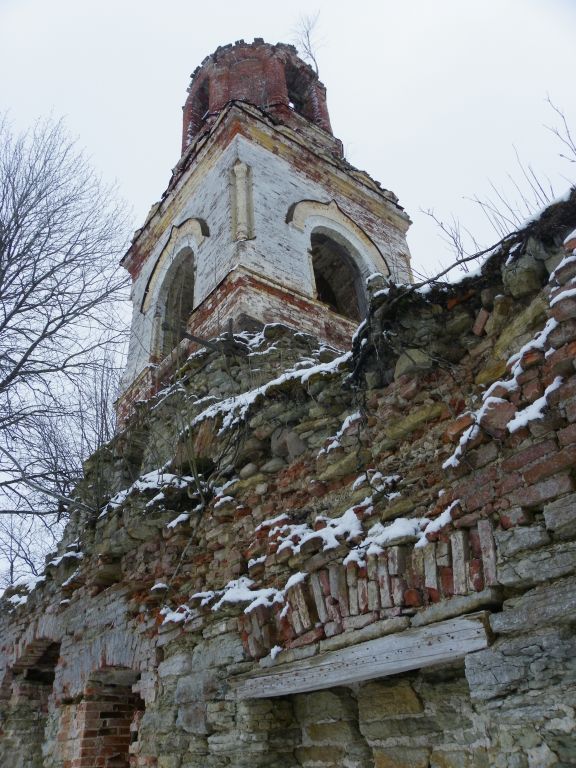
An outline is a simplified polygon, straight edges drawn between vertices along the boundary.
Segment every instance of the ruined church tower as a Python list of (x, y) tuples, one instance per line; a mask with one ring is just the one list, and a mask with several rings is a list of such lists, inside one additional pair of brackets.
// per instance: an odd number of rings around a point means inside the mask
[(410, 221), (393, 194), (345, 161), (341, 142), (333, 136), (326, 101), (326, 90), (313, 70), (297, 56), (295, 47), (284, 44), (270, 45), (259, 39), (218, 48), (193, 74), (183, 110), (182, 154), (162, 199), (153, 206), (143, 227), (138, 230), (122, 263), (132, 276), (133, 317), (129, 357), (119, 409), (121, 416), (129, 411), (131, 401), (148, 396), (173, 371), (176, 360), (185, 358), (191, 343), (185, 333), (209, 339), (219, 335), (232, 322), (235, 331), (255, 330), (267, 323), (279, 322), (314, 335), (338, 348), (348, 348), (353, 331), (366, 310), (366, 278), (375, 271), (403, 282), (410, 277), (409, 254), (405, 236)]
[(65, 534), (34, 583), (13, 585), (0, 596), (0, 768), (562, 768), (576, 763), (576, 188), (501, 241), (481, 268), (455, 283), (401, 285), (411, 276), (404, 235), (409, 221), (392, 194), (343, 161), (341, 145), (331, 132), (323, 86), (290, 46), (256, 42), (219, 48), (194, 74), (184, 110), (183, 151), (168, 188), (136, 236), (124, 261), (133, 278), (134, 316), (129, 360), (119, 410), (124, 427), (84, 463), (84, 475), (68, 499)]

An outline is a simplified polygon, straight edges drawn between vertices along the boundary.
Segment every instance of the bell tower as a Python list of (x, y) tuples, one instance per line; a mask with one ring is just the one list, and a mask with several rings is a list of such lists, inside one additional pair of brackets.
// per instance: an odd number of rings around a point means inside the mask
[(125, 418), (133, 401), (153, 394), (193, 346), (189, 335), (210, 339), (220, 335), (231, 321), (234, 330), (256, 331), (266, 323), (282, 322), (345, 350), (366, 308), (366, 278), (377, 271), (398, 281), (410, 280), (409, 253), (405, 237), (410, 221), (394, 194), (344, 160), (342, 144), (332, 133), (323, 84), (290, 44), (271, 45), (258, 38), (252, 43), (239, 42), (216, 49), (193, 73), (184, 107), (181, 156), (161, 200), (153, 205), (142, 228), (136, 232), (122, 263), (132, 276), (133, 319), (127, 367), (119, 407), (120, 419)]

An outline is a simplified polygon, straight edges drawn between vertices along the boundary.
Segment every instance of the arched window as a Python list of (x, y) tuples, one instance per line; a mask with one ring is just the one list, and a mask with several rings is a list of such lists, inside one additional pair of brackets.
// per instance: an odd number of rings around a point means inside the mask
[(322, 231), (315, 230), (311, 236), (311, 247), (312, 263), (318, 300), (326, 304), (335, 312), (355, 321), (359, 322), (366, 308), (365, 299), (362, 287), (362, 278), (360, 271), (351, 254), (351, 249), (334, 235), (330, 235)]
[(160, 299), (160, 306), (162, 313), (162, 340), (161, 351), (163, 356), (167, 355), (176, 347), (183, 337), (183, 333), (194, 306), (194, 262), (192, 249), (186, 247), (177, 254), (165, 277)]

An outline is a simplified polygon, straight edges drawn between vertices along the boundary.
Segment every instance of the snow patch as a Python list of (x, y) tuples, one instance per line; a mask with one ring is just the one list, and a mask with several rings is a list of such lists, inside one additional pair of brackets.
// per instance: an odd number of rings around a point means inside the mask
[(283, 649), (282, 646), (274, 645), (276, 646), (273, 646), (270, 652), (270, 656), (273, 661), (279, 654)]
[(82, 552), (71, 552), (66, 552), (61, 556), (55, 558), (48, 562), (46, 567), (52, 566), (57, 567), (61, 563), (67, 560), (79, 560), (83, 559), (84, 555)]
[(189, 514), (185, 513), (182, 513), (175, 518), (166, 525), (167, 528), (172, 529), (176, 527), (176, 526), (189, 520)]
[(138, 478), (132, 485), (116, 494), (108, 502), (104, 507), (99, 515), (99, 519), (107, 515), (107, 513), (121, 506), (132, 493), (140, 493), (152, 490), (159, 490), (169, 487), (180, 489), (185, 488), (194, 482), (194, 478), (186, 476), (180, 476), (169, 473), (160, 468), (145, 474)]
[(569, 298), (576, 296), (576, 288), (572, 288), (570, 289), (564, 290), (555, 296), (550, 302), (550, 306), (553, 306), (564, 299)]
[(327, 454), (341, 446), (340, 440), (351, 426), (361, 420), (362, 416), (360, 412), (357, 411), (347, 416), (339, 430), (334, 436), (327, 438), (330, 442), (326, 448), (323, 448), (319, 451), (318, 456), (319, 457), (323, 454)]
[(303, 371), (293, 368), (287, 371), (280, 376), (253, 390), (233, 396), (215, 403), (196, 416), (190, 423), (189, 429), (209, 419), (223, 418), (218, 434), (221, 435), (232, 427), (242, 422), (245, 418), (250, 408), (261, 398), (266, 396), (269, 391), (290, 381), (299, 381), (305, 385), (314, 375), (327, 375), (335, 372), (351, 358), (353, 353), (349, 352), (326, 363), (321, 363), (308, 368)]
[(16, 607), (21, 606), (26, 604), (28, 600), (28, 595), (13, 595), (7, 599), (10, 604)]
[(545, 390), (542, 396), (525, 408), (517, 412), (507, 425), (508, 432), (512, 433), (525, 426), (531, 421), (540, 419), (544, 416), (543, 412), (548, 404), (548, 396), (562, 385), (563, 381), (563, 377), (557, 376), (554, 380)]
[(436, 532), (440, 530), (452, 522), (452, 510), (460, 503), (460, 499), (456, 499), (436, 518), (427, 522), (420, 534), (419, 539), (415, 546), (419, 548), (423, 547), (429, 543), (427, 536), (428, 534)]

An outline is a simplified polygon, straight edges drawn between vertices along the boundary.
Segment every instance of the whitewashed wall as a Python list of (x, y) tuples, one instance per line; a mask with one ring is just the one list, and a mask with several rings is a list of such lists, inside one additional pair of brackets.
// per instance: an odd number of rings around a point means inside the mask
[[(208, 171), (200, 163), (185, 184), (187, 197), (175, 215), (173, 225), (178, 226), (193, 217), (207, 221), (210, 233), (206, 238), (174, 237), (172, 226), (165, 232), (151, 252), (133, 287), (133, 324), (124, 387), (128, 386), (147, 365), (151, 354), (159, 347), (162, 312), (161, 280), (155, 276), (154, 295), (148, 298), (146, 312), (140, 311), (147, 284), (161, 254), (170, 239), (170, 255), (163, 260), (162, 268), (165, 274), (182, 247), (190, 247), (194, 254), (196, 276), (194, 290), (194, 307), (198, 306), (236, 265), (247, 268), (310, 297), (316, 295), (309, 251), (311, 232), (317, 227), (336, 232), (349, 243), (360, 272), (365, 276), (373, 272), (389, 272), (397, 280), (406, 280), (408, 276), (407, 262), (403, 258), (409, 251), (402, 231), (367, 212), (359, 201), (340, 197), (320, 181), (314, 181), (282, 158), (240, 136), (236, 136)], [(239, 159), (250, 168), (252, 228), (253, 237), (247, 240), (234, 241), (233, 212), (232, 168)], [(307, 220), (303, 229), (285, 221), (290, 206), (303, 200), (311, 200), (326, 204), (335, 200), (341, 210), (365, 231), (376, 247), (369, 250), (344, 222), (335, 222), (317, 212)], [(317, 161), (316, 168), (322, 174), (322, 164)]]

